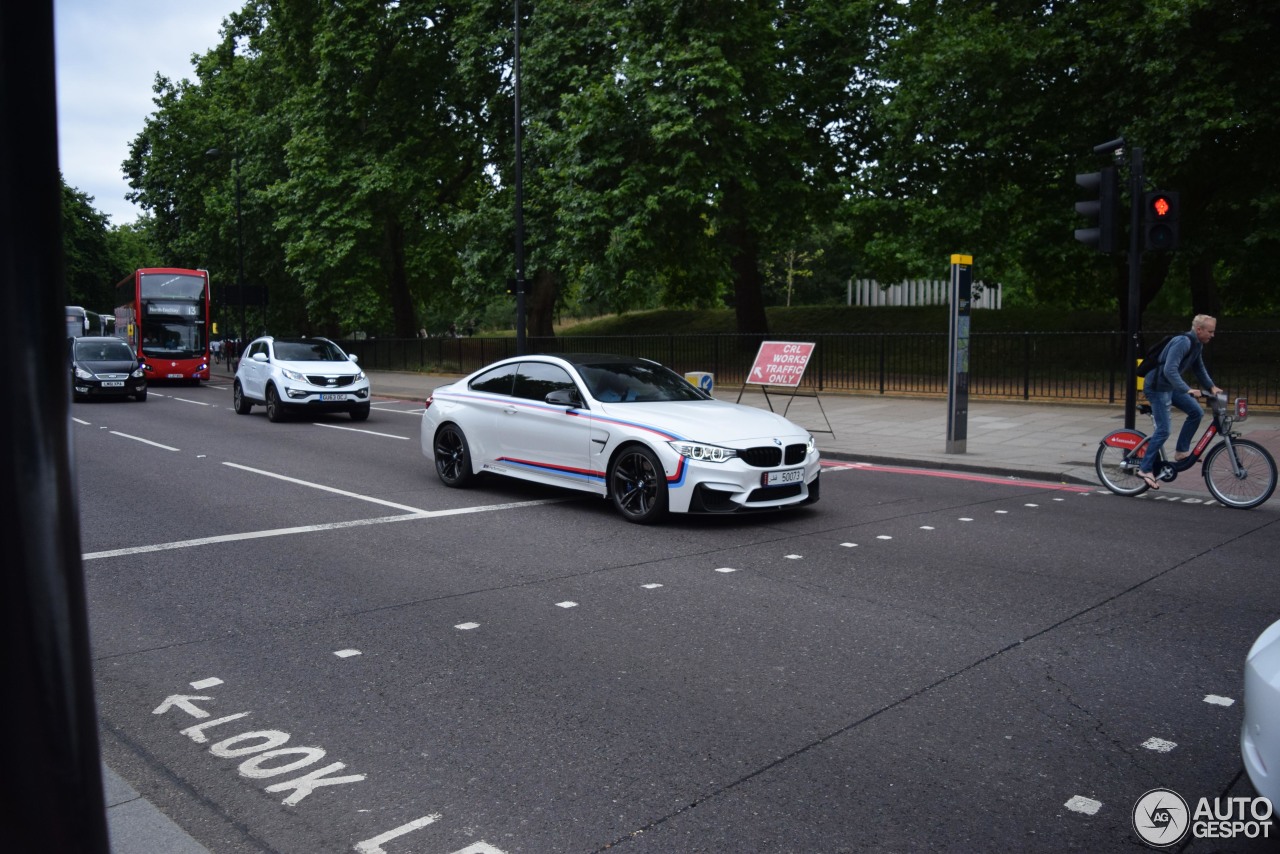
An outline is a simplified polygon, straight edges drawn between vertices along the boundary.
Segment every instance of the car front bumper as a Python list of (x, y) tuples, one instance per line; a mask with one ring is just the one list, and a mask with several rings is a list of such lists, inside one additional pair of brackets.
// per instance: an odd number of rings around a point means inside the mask
[(104, 386), (101, 380), (87, 381), (74, 378), (73, 383), (74, 394), (81, 397), (119, 397), (134, 396), (147, 390), (147, 384), (145, 379), (131, 379), (124, 381), (124, 386)]
[[(669, 508), (672, 512), (717, 514), (771, 511), (815, 503), (819, 497), (820, 458), (813, 453), (802, 465), (765, 468), (751, 467), (736, 461), (722, 464), (705, 463), (684, 459), (677, 464), (675, 473), (668, 471)], [(783, 471), (801, 471), (802, 475), (792, 482), (775, 485), (766, 485), (770, 475)]]
[(370, 386), (366, 384), (339, 390), (329, 389), (307, 386), (285, 386), (282, 390), (281, 402), (291, 408), (304, 408), (311, 411), (346, 411), (356, 407), (368, 405), (370, 401)]

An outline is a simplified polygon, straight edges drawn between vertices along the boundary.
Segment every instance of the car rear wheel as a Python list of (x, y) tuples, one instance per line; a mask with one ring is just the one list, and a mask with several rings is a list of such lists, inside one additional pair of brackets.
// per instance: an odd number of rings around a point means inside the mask
[(244, 394), (241, 384), (238, 380), (234, 383), (233, 390), (233, 405), (237, 414), (244, 415), (250, 414), (252, 408), (252, 404)]
[(284, 421), (287, 416), (284, 406), (280, 400), (278, 393), (273, 385), (268, 385), (266, 392), (266, 408), (269, 421), (276, 423)]
[(622, 449), (611, 464), (609, 472), (609, 495), (615, 507), (627, 521), (639, 524), (649, 524), (659, 520), (666, 514), (668, 507), (668, 489), (664, 470), (654, 453), (641, 445), (631, 445)]
[(458, 488), (465, 487), (474, 480), (469, 447), (463, 432), (455, 424), (445, 424), (436, 431), (434, 442), (434, 460), (437, 473), (441, 481), (447, 486)]
[(350, 416), (353, 421), (361, 422), (368, 419), (370, 412), (370, 405), (366, 404), (350, 410)]

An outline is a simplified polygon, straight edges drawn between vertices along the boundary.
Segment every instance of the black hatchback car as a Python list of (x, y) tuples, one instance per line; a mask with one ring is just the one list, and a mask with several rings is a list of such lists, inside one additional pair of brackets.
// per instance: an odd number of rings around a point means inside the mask
[(69, 339), (69, 351), (73, 399), (77, 401), (101, 397), (132, 397), (140, 402), (147, 398), (147, 384), (141, 362), (127, 342), (118, 337), (103, 337), (82, 337)]

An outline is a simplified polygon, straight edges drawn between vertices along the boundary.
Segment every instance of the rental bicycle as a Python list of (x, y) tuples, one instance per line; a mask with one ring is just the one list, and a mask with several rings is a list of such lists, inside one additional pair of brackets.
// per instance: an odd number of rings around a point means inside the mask
[[(1234, 424), (1247, 418), (1247, 399), (1236, 398), (1233, 408), (1228, 406), (1225, 394), (1214, 395), (1206, 390), (1201, 399), (1209, 401), (1213, 419), (1187, 457), (1179, 461), (1164, 456), (1163, 448), (1159, 452), (1151, 473), (1161, 482), (1172, 482), (1180, 473), (1192, 468), (1203, 459), (1202, 472), (1206, 486), (1215, 499), (1227, 507), (1246, 509), (1259, 506), (1271, 497), (1277, 484), (1277, 465), (1271, 454), (1260, 444), (1241, 437), (1231, 429)], [(1117, 495), (1139, 496), (1150, 488), (1140, 475), (1139, 467), (1149, 447), (1149, 437), (1139, 430), (1125, 428), (1111, 432), (1101, 440), (1095, 459), (1095, 469), (1102, 484)], [(1139, 404), (1139, 411), (1154, 418), (1150, 404)], [(1211, 449), (1214, 438), (1220, 439)]]

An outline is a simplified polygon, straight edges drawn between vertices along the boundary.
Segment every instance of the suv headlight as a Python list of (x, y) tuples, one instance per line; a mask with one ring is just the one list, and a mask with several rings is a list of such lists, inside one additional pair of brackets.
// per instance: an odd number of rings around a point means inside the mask
[(140, 366), (132, 371), (130, 375), (134, 378), (142, 378), (144, 375), (144, 371), (142, 366)]
[(75, 373), (76, 378), (83, 380), (89, 380), (94, 378), (94, 374), (82, 367), (76, 366)]
[(297, 382), (307, 382), (306, 376), (300, 372), (284, 368), (280, 368), (282, 375), (287, 379)]
[(675, 452), (683, 457), (702, 462), (721, 463), (729, 461), (737, 456), (737, 452), (733, 449), (707, 444), (685, 441), (672, 441), (668, 443)]

